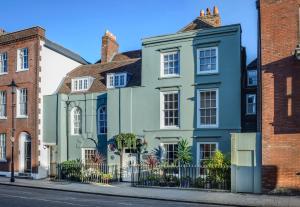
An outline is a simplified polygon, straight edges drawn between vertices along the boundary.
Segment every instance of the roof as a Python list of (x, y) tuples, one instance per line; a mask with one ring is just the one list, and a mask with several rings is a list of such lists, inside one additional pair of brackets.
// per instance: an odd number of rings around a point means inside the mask
[(60, 87), (58, 91), (60, 93), (71, 93), (71, 83), (72, 79), (80, 77), (89, 76), (93, 77), (94, 81), (88, 91), (78, 92), (74, 93), (84, 93), (101, 92), (107, 90), (106, 85), (106, 73), (114, 73), (127, 72), (129, 75), (129, 80), (127, 86), (141, 86), (141, 58), (133, 58), (119, 61), (114, 61), (106, 63), (100, 63), (96, 64), (84, 65), (78, 67), (68, 73)]
[(45, 38), (45, 47), (46, 47), (71, 59), (77, 62), (85, 65), (90, 63), (86, 61), (86, 60), (79, 55), (73, 52), (72, 51), (65, 48), (60, 45), (49, 40)]
[(184, 32), (193, 30), (204, 29), (212, 28), (215, 27), (210, 24), (202, 20), (201, 17), (198, 17), (186, 26), (180, 30), (178, 31), (180, 32)]
[[(125, 52), (121, 53), (117, 53), (113, 58), (112, 61), (121, 61), (137, 58), (141, 58), (142, 56), (142, 51), (140, 50), (134, 50)], [(99, 63), (101, 63), (101, 59), (97, 61), (96, 64)]]
[(257, 68), (257, 58), (255, 59), (250, 63), (247, 65), (247, 68)]
[(40, 37), (44, 38), (45, 36), (45, 30), (42, 28), (38, 26), (34, 27), (28, 28), (27, 29), (19, 30), (14, 32), (10, 32), (2, 33), (0, 36), (0, 44), (9, 44), (17, 41), (22, 40), (28, 39), (36, 37)]
[(9, 44), (16, 41), (32, 38), (37, 37), (41, 37), (45, 42), (45, 47), (46, 47), (69, 58), (79, 63), (84, 64), (90, 64), (86, 60), (79, 55), (65, 48), (58, 44), (51, 41), (46, 38), (45, 37), (45, 30), (42, 28), (38, 26), (34, 27), (33, 27), (13, 32), (5, 33), (1, 33), (0, 38), (0, 45), (3, 44)]

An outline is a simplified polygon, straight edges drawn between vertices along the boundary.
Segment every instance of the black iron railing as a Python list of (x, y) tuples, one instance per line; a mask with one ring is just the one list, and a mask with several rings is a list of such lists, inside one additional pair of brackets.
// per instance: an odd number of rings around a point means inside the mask
[(230, 178), (231, 176), (230, 167), (214, 168), (206, 168), (202, 166), (190, 165), (181, 166), (167, 165), (140, 165), (132, 167), (132, 185), (135, 186), (144, 186), (142, 187), (151, 186), (169, 187), (186, 188), (192, 188), (213, 189), (230, 190)]
[(104, 183), (116, 182), (119, 178), (118, 173), (118, 166), (116, 165), (99, 164), (93, 163), (81, 163), (77, 162), (79, 163), (68, 163), (52, 164), (52, 166), (50, 166), (50, 178), (53, 180), (61, 180), (78, 182), (89, 183), (89, 182)]

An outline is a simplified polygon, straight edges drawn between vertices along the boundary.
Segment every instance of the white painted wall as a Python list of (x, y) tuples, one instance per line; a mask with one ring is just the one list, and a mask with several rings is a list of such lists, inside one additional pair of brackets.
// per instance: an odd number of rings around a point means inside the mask
[(34, 178), (38, 179), (46, 177), (48, 173), (49, 167), (49, 160), (48, 151), (43, 142), (43, 96), (52, 94), (56, 92), (66, 74), (75, 68), (81, 65), (81, 64), (44, 46), (45, 42), (41, 40), (40, 44), (41, 46), (41, 50), (40, 54), (41, 58), (40, 63), (41, 70), (40, 75), (41, 81), (40, 83), (41, 93), (39, 93), (39, 97), (41, 101), (39, 105), (40, 112), (39, 116), (40, 122), (39, 126), (40, 134), (38, 138), (41, 143), (39, 147), (40, 153), (39, 159), (40, 163), (40, 166), (38, 170), (38, 175)]

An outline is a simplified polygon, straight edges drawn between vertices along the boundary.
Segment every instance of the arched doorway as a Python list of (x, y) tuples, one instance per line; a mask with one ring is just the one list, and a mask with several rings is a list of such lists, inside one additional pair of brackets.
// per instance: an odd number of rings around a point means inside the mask
[(29, 134), (25, 132), (22, 132), (19, 137), (19, 172), (22, 173), (31, 173), (31, 139)]

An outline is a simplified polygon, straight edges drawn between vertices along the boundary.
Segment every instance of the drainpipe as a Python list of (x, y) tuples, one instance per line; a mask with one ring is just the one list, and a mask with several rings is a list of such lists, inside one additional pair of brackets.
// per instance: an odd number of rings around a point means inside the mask
[(59, 100), (59, 94), (57, 93), (56, 108), (56, 145), (58, 145), (58, 126), (59, 128), (58, 121), (58, 107), (59, 103), (58, 98)]
[(119, 90), (119, 135), (121, 132), (121, 88), (117, 89)]
[(66, 134), (67, 150), (67, 162), (69, 159), (69, 106), (71, 102), (70, 100), (69, 102), (69, 95), (67, 101), (65, 101), (66, 105)]
[(86, 97), (86, 93), (84, 93), (84, 107), (85, 105), (84, 109), (85, 107), (84, 111), (85, 115), (84, 114), (85, 122), (85, 130), (84, 131), (86, 136), (87, 134), (87, 116), (86, 109), (87, 103), (86, 105), (87, 100)]

